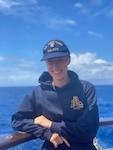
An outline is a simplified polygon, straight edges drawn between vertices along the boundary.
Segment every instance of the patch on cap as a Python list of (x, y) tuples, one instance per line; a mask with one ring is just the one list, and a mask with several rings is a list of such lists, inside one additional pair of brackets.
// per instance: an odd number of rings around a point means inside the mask
[(64, 44), (59, 41), (51, 41), (45, 45), (44, 50), (47, 51), (48, 51), (48, 53), (56, 51), (58, 51), (62, 48), (60, 47), (63, 46), (63, 45)]
[(68, 49), (68, 48), (63, 41), (57, 40), (52, 40), (50, 41), (44, 46), (43, 51), (43, 58), (40, 60), (45, 60), (51, 58), (58, 57), (62, 57), (70, 54), (69, 50)]

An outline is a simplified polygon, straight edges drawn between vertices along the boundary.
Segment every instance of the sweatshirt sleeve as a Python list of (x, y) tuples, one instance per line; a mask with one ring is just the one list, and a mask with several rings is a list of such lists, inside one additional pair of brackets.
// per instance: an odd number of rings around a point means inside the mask
[(86, 88), (85, 95), (88, 103), (88, 107), (85, 108), (83, 113), (82, 116), (79, 117), (76, 122), (70, 122), (66, 121), (58, 122), (53, 122), (51, 128), (52, 132), (57, 132), (66, 138), (70, 138), (70, 137), (74, 138), (74, 140), (78, 141), (87, 142), (91, 141), (96, 135), (98, 129), (99, 123), (99, 117), (96, 97), (95, 89), (92, 84), (88, 84)]
[(33, 135), (34, 137), (44, 139), (49, 140), (52, 134), (51, 130), (45, 128), (41, 126), (37, 125), (34, 124), (34, 118), (40, 115), (41, 113), (41, 108), (42, 107), (38, 106), (38, 110), (36, 109), (36, 105), (34, 100), (35, 98), (33, 92), (31, 94), (27, 95), (17, 109), (17, 110), (12, 116), (12, 128), (15, 130), (29, 133)]

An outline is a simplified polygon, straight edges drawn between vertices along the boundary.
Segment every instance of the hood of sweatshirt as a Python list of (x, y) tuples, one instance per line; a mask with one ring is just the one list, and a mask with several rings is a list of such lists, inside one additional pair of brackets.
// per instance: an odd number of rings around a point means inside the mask
[[(43, 72), (39, 78), (39, 80), (38, 80), (42, 87), (52, 88), (50, 87), (54, 88), (52, 86), (52, 82), (53, 80), (50, 74), (48, 73), (50, 72), (45, 72), (47, 71)], [(65, 88), (68, 87), (68, 89), (71, 85), (71, 87), (76, 84), (77, 86), (78, 82), (80, 83), (78, 76), (75, 72), (68, 70), (68, 74), (70, 79), (70, 83), (67, 85), (66, 85), (63, 87), (61, 88)]]

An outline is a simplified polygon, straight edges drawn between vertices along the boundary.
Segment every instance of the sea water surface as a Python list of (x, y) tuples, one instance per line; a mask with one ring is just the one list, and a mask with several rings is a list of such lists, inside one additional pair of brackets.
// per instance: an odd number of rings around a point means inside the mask
[[(10, 133), (12, 133), (14, 132), (11, 126), (11, 117), (17, 107), (23, 99), (25, 95), (31, 91), (34, 87), (0, 87), (0, 137), (1, 137)], [(98, 105), (99, 109), (99, 115), (101, 119), (108, 118), (113, 118), (113, 85), (99, 85), (94, 87), (96, 87)], [(100, 144), (102, 148), (113, 148), (113, 125), (110, 126), (100, 127), (97, 134), (98, 143)], [(43, 141), (39, 140), (41, 139), (37, 139), (20, 145), (13, 148), (9, 148), (12, 150), (40, 150), (41, 145)]]

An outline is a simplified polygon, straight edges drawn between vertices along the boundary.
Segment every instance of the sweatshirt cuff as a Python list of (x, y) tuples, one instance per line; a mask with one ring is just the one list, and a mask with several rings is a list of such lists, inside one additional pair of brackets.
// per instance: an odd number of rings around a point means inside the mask
[(52, 134), (51, 130), (46, 129), (41, 137), (42, 140), (45, 140), (50, 141), (50, 139), (53, 133)]
[(62, 129), (66, 128), (65, 127), (65, 123), (63, 121), (61, 122), (52, 122), (51, 129), (52, 132), (58, 132), (56, 133), (61, 134)]

